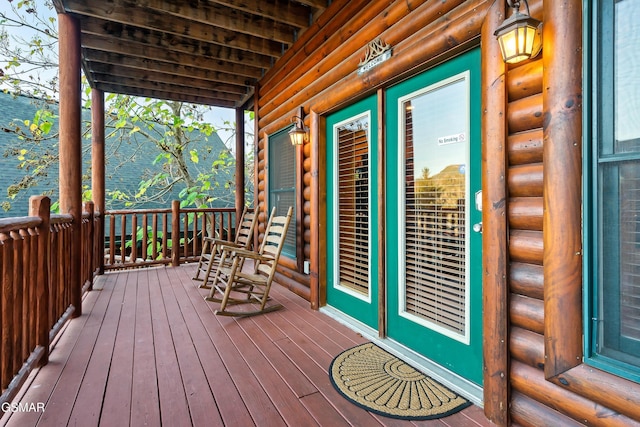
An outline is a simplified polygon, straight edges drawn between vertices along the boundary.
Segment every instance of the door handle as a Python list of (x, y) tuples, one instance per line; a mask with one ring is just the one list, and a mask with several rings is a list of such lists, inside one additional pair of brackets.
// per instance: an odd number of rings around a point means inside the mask
[(483, 229), (483, 225), (482, 222), (480, 222), (475, 224), (474, 224), (472, 228), (474, 229), (472, 230), (478, 233), (482, 233)]

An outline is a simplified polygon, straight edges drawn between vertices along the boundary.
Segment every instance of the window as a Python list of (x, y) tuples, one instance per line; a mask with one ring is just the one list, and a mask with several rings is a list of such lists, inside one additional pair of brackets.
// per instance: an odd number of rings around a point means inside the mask
[(283, 248), (282, 253), (289, 258), (296, 259), (296, 183), (296, 167), (295, 148), (291, 143), (290, 139), (287, 132), (288, 128), (268, 137), (268, 176), (269, 198), (268, 203), (270, 212), (274, 206), (276, 209), (276, 215), (286, 215), (288, 208), (293, 207), (292, 219), (288, 229)]
[(587, 306), (589, 311), (587, 350), (588, 362), (635, 380), (640, 380), (640, 50), (636, 49), (640, 41), (640, 0), (619, 0), (614, 2), (601, 0), (593, 10), (593, 93), (592, 108), (593, 120), (584, 120), (593, 123), (591, 152), (586, 155), (588, 164), (585, 170), (588, 181), (586, 218), (590, 218), (590, 228), (587, 232), (585, 248), (593, 248), (589, 259), (587, 274), (592, 283)]

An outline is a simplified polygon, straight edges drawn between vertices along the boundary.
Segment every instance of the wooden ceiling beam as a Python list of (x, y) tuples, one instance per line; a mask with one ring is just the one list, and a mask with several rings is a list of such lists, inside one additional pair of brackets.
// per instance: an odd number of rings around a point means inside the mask
[(95, 84), (118, 85), (130, 87), (136, 87), (145, 90), (174, 93), (177, 95), (184, 95), (197, 97), (205, 95), (206, 97), (229, 101), (236, 101), (241, 98), (245, 94), (228, 93), (217, 91), (212, 91), (192, 86), (181, 86), (164, 83), (163, 82), (149, 81), (134, 78), (122, 77), (115, 77), (107, 74), (95, 73), (92, 76), (92, 80)]
[(271, 60), (265, 56), (259, 57), (247, 52), (244, 58), (241, 51), (227, 49), (219, 46), (219, 55), (209, 56), (188, 53), (145, 44), (114, 37), (83, 33), (82, 38), (82, 46), (87, 48), (122, 54), (130, 54), (134, 52), (139, 56), (144, 58), (184, 64), (209, 69), (224, 64), (230, 72), (251, 77), (260, 77), (266, 69), (270, 68)]
[[(90, 17), (111, 21), (132, 26), (165, 32), (209, 43), (214, 43), (275, 57), (281, 56), (283, 48), (281, 43), (220, 28), (213, 25), (178, 19), (151, 9), (133, 9), (137, 13), (133, 13), (131, 8), (104, 2), (94, 2), (89, 4), (82, 0), (66, 0), (65, 4), (67, 12), (78, 14), (81, 21)], [(127, 33), (113, 34), (126, 39)]]
[(311, 14), (313, 13), (312, 9), (308, 6), (287, 0), (210, 0), (211, 3), (216, 3), (224, 6), (267, 18), (299, 28), (308, 27)]
[(153, 71), (172, 74), (187, 77), (192, 77), (200, 79), (220, 82), (241, 85), (250, 85), (254, 84), (255, 80), (242, 76), (215, 70), (203, 69), (186, 65), (150, 60), (132, 56), (105, 52), (88, 49), (83, 49), (83, 55), (87, 67), (91, 70), (91, 64), (96, 63), (112, 64), (116, 66), (128, 67), (145, 71)]
[(146, 8), (173, 15), (177, 18), (205, 24), (211, 24), (226, 29), (291, 45), (295, 40), (295, 33), (300, 28), (285, 24), (260, 16), (229, 8), (216, 3), (206, 2), (197, 2), (194, 7), (191, 2), (169, 0), (120, 0), (136, 12), (141, 8)]
[(107, 93), (114, 93), (148, 98), (186, 102), (194, 104), (198, 104), (215, 106), (227, 108), (236, 108), (237, 102), (225, 100), (221, 100), (216, 98), (200, 95), (201, 96), (182, 95), (170, 92), (165, 92), (154, 90), (143, 89), (121, 85), (97, 84), (96, 88)]
[(138, 70), (120, 65), (116, 66), (111, 64), (92, 62), (89, 72), (92, 76), (100, 74), (110, 75), (114, 78), (129, 78), (137, 73), (137, 78), (146, 81), (154, 81), (177, 86), (196, 87), (204, 90), (231, 93), (242, 95), (247, 93), (247, 85), (236, 85), (195, 78), (192, 76), (183, 76), (147, 70)]
[(164, 32), (126, 25), (121, 23), (94, 18), (88, 18), (81, 21), (81, 29), (84, 37), (92, 35), (122, 40), (124, 34), (127, 40), (147, 45), (153, 47), (165, 49), (213, 58), (217, 58), (264, 68), (270, 67), (275, 58), (271, 56), (229, 47), (224, 45), (197, 40)]
[(118, 0), (111, 2), (88, 3), (82, 0), (67, 0), (65, 4), (68, 12), (77, 14), (104, 18), (124, 23), (131, 23), (138, 26), (137, 21), (142, 20), (153, 28), (162, 30), (164, 26), (166, 31), (187, 35), (191, 34), (210, 35), (222, 29), (226, 29), (236, 36), (241, 33), (247, 35), (290, 45), (294, 42), (294, 35), (296, 28), (257, 16), (242, 13), (220, 6), (199, 6), (194, 8), (185, 2), (176, 2), (165, 0), (138, 0), (131, 2), (124, 0)]
[[(178, 54), (166, 52), (165, 56), (150, 55), (144, 50), (138, 50), (142, 54), (137, 57), (147, 60), (154, 61), (160, 61), (216, 71), (243, 76), (252, 79), (258, 79), (262, 74), (262, 70), (257, 68), (234, 63), (221, 61), (187, 54)], [(83, 48), (123, 55), (130, 55), (130, 51), (124, 43), (113, 43), (109, 44), (97, 43), (93, 41), (86, 43), (83, 40)], [(150, 51), (154, 49), (146, 48)]]

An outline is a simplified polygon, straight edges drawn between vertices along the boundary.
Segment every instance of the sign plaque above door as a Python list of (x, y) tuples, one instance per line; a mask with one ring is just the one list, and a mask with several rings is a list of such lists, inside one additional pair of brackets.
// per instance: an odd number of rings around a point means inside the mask
[(380, 64), (391, 58), (392, 54), (392, 47), (384, 42), (379, 38), (376, 38), (367, 45), (364, 59), (360, 62), (357, 73), (361, 75), (369, 71)]

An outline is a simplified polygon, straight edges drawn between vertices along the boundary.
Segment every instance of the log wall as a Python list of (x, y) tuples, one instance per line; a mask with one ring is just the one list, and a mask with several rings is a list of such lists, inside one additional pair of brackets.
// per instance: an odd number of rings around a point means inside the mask
[[(335, 0), (327, 14), (309, 30), (260, 82), (256, 104), (257, 130), (257, 204), (261, 233), (266, 221), (266, 136), (288, 126), (300, 105), (311, 120), (305, 120), (312, 133), (297, 167), (303, 171), (302, 202), (297, 208), (303, 213), (303, 247), (299, 255), (311, 261), (311, 275), (303, 274), (295, 262), (282, 262), (278, 281), (309, 300), (314, 308), (323, 304), (324, 291), (323, 267), (327, 249), (323, 236), (324, 165), (325, 143), (324, 116), (364, 97), (429, 68), (475, 46), (482, 44), (483, 94), (483, 251), (485, 394), (485, 416), (499, 425), (640, 425), (640, 386), (582, 364), (581, 202), (579, 198), (581, 177), (581, 72), (582, 2), (577, 0), (529, 0), (531, 15), (544, 22), (543, 53), (531, 61), (507, 67), (501, 60), (493, 32), (505, 20), (505, 2), (501, 0), (481, 1), (355, 1)], [(393, 58), (361, 77), (355, 72), (368, 42), (378, 37), (393, 47)]]

